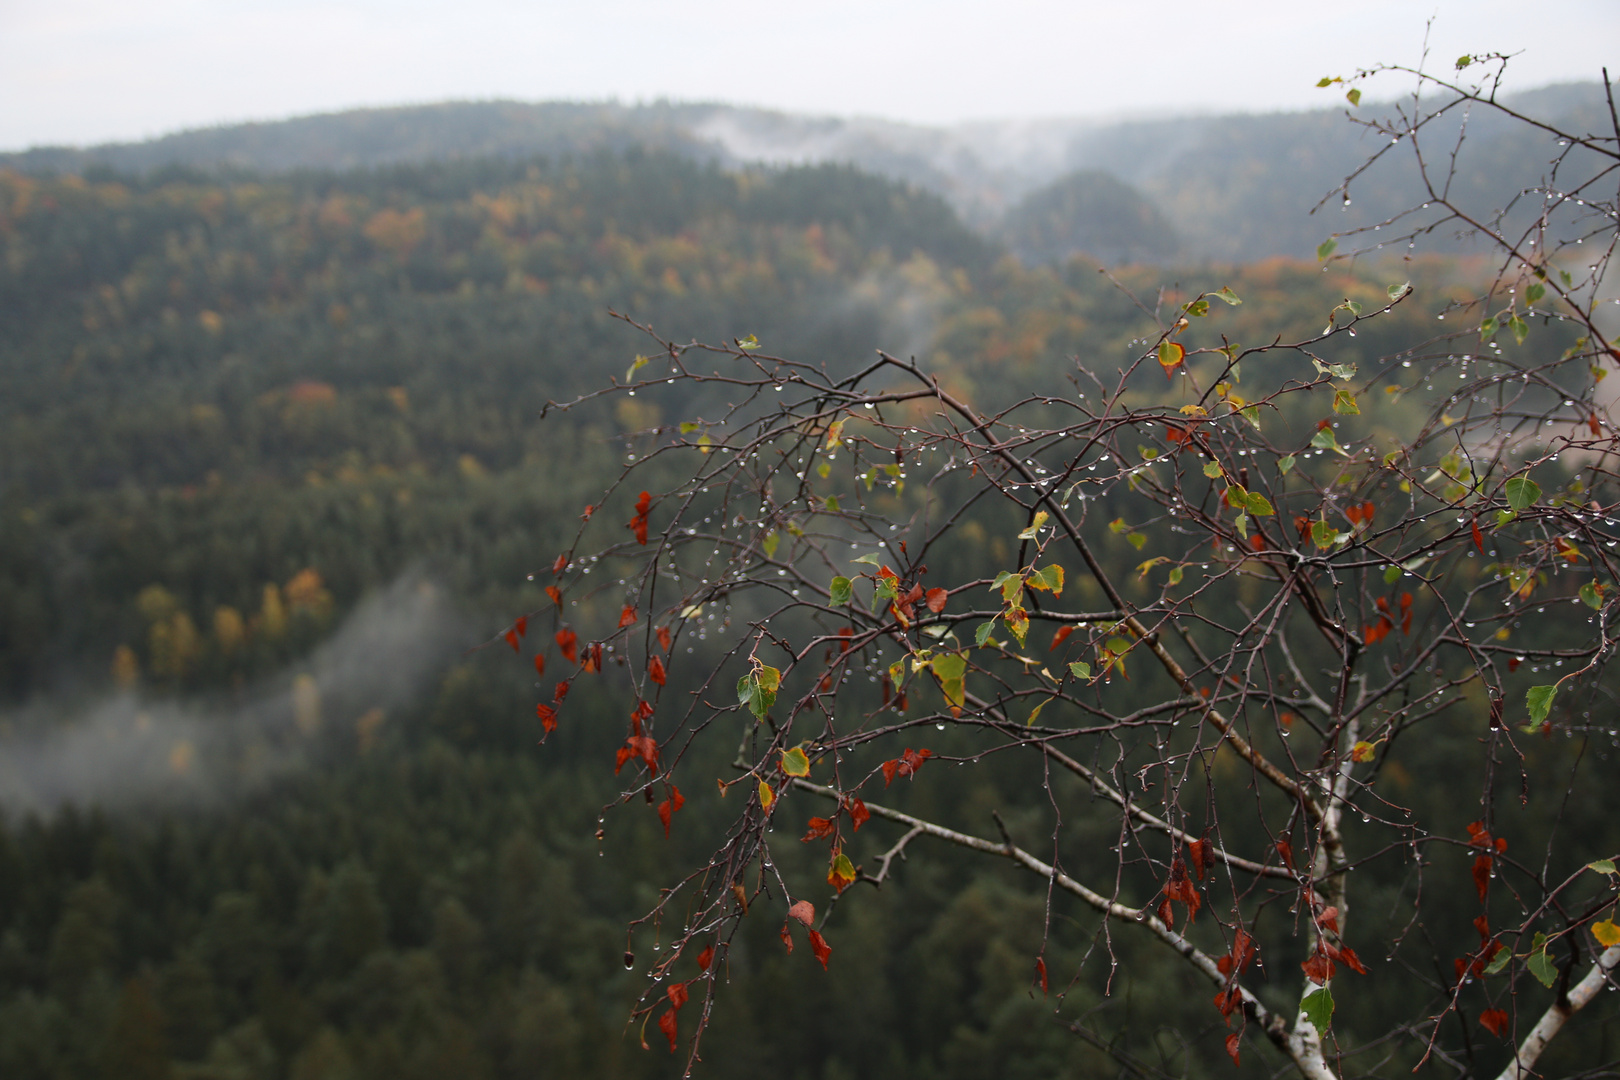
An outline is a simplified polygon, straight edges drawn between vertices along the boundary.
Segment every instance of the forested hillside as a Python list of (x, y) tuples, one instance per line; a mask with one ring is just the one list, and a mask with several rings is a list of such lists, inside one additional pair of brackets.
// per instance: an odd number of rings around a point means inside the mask
[[(597, 816), (620, 793), (610, 767), (631, 698), (611, 667), (578, 682), (571, 712), (615, 721), (565, 727), (540, 749), (532, 683), (497, 636), (516, 614), (549, 605), (536, 577), (627, 454), (729, 404), (724, 383), (660, 409), (636, 400), (539, 419), (545, 406), (620, 380), (654, 344), (617, 312), (678, 340), (756, 339), (773, 353), (844, 371), (882, 349), (919, 358), (982, 408), (1034, 390), (1070, 394), (1076, 362), (1105, 373), (1125, 364), (1153, 330), (1148, 311), (1224, 285), (1246, 300), (1218, 325), (1233, 341), (1312, 333), (1343, 300), (1384, 303), (1389, 285), (1411, 280), (1415, 296), (1329, 357), (1391, 374), (1379, 423), (1400, 426), (1448, 393), (1424, 381), (1420, 350), (1477, 270), (1462, 260), (1331, 268), (1286, 260), (1104, 274), (1087, 258), (1030, 268), (967, 226), (942, 196), (836, 165), (734, 171), (686, 152), (619, 148), (610, 128), (573, 157), (489, 156), (331, 171), (0, 172), (0, 784), (0, 1075), (22, 1077), (629, 1077), (678, 1075), (678, 1061), (623, 1024), (641, 981), (623, 929), (692, 853), (648, 814)], [(839, 907), (841, 950), (825, 974), (785, 954), (769, 919), (750, 926), (702, 1052), (708, 1077), (1089, 1077), (1118, 1066), (1025, 992), (1042, 899), (1000, 867), (949, 854), (909, 863), (885, 888)], [(1180, 969), (1121, 942), (1130, 992), (1103, 1003), (1094, 984), (1073, 986), (1062, 1017), (1098, 1008), (1127, 1050), (1187, 1076), (1228, 1071), (1168, 1035), (1169, 1022), (1208, 1006)], [(955, 792), (916, 788), (942, 814), (1000, 808), (1015, 823), (1037, 797), (986, 767)], [(1073, 970), (1095, 927), (1070, 924), (1049, 948), (1054, 969)], [(703, 791), (684, 813), (722, 829), (727, 806)], [(1559, 352), (1567, 343), (1551, 329), (1525, 347)], [(1597, 808), (1573, 803), (1567, 813), (1602, 828)], [(123, 773), (112, 796), (83, 777)], [(1316, 417), (1282, 417), (1304, 440)], [(1443, 772), (1445, 741), (1424, 758)]]

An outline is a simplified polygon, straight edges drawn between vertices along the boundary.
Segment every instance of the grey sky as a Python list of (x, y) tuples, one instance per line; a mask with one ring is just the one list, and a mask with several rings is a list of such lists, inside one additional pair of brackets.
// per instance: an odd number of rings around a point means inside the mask
[(1513, 88), (1596, 77), (1605, 62), (1620, 76), (1620, 1), (1566, 0), (1534, 8), (1520, 0), (1365, 0), (1359, 3), (1072, 0), (822, 0), (792, 4), (734, 0), (458, 0), (0, 0), (0, 148), (135, 139), (183, 128), (373, 105), (498, 97), (526, 99), (717, 100), (810, 112), (871, 115), (927, 123), (1043, 116), (1303, 108), (1334, 100), (1311, 86), (1317, 78), (1380, 62), (1416, 63), (1428, 18), (1435, 17), (1431, 51), (1444, 67), (1462, 52), (1522, 52), (1513, 68)]

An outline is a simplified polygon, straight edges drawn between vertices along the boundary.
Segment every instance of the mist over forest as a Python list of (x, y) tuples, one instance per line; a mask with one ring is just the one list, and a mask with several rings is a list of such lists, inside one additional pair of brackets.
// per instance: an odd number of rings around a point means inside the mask
[[(1245, 302), (1219, 314), (1233, 341), (1312, 333), (1339, 303), (1383, 304), (1406, 281), (1414, 298), (1324, 357), (1372, 371), (1416, 357), (1489, 268), (1450, 234), (1324, 266), (1314, 254), (1327, 236), (1392, 218), (1424, 200), (1393, 161), (1366, 174), (1353, 204), (1317, 204), (1378, 148), (1340, 107), (1305, 113), (923, 127), (713, 105), (480, 102), (374, 109), (173, 134), (149, 142), (0, 154), (0, 1076), (190, 1078), (679, 1077), (684, 1062), (624, 1023), (645, 976), (625, 969), (626, 926), (728, 821), (728, 805), (704, 791), (669, 837), (637, 801), (599, 817), (622, 793), (612, 764), (633, 695), (612, 663), (574, 682), (569, 723), (539, 746), (535, 671), (500, 636), (519, 614), (551, 610), (545, 572), (640, 436), (725, 410), (724, 388), (540, 413), (617, 380), (657, 346), (630, 319), (673, 341), (758, 339), (772, 354), (853, 372), (880, 349), (917, 359), (983, 407), (1071, 387), (1076, 365), (1114, 372), (1157, 333), (1152, 308), (1227, 286)], [(744, 928), (704, 1049), (703, 1076), (823, 1080), (1116, 1075), (1114, 1057), (1068, 1030), (1069, 1018), (1095, 1012), (1132, 1050), (1188, 1077), (1273, 1072), (1259, 1052), (1235, 1069), (1217, 1043), (1178, 1044), (1164, 1032), (1207, 1026), (1208, 993), (1168, 959), (1121, 938), (1125, 995), (1102, 996), (1107, 973), (1085, 969), (1056, 1014), (1026, 986), (1044, 898), (1008, 868), (941, 851), (843, 904), (839, 959), (811, 981), (766, 919)], [(1532, 184), (1547, 155), (1530, 133), (1481, 117), (1465, 150), (1463, 202)], [(898, 792), (895, 804), (948, 815), (993, 804), (1015, 822), (1040, 813), (1040, 796), (990, 768)], [(1583, 82), (1520, 94), (1516, 106), (1580, 129), (1606, 124), (1601, 86)], [(1594, 1022), (1545, 1059), (1557, 1067), (1612, 1054), (1613, 1032)], [(1379, 424), (1418, 424), (1448, 391), (1429, 383), (1389, 403)], [(1076, 923), (1054, 929), (1049, 963), (1078, 970), (1094, 928)], [(1524, 356), (1560, 356), (1573, 337), (1555, 325), (1522, 345)], [(726, 643), (716, 630), (672, 681), (672, 693)], [(580, 619), (617, 610), (605, 586), (579, 601)], [(1414, 995), (1369, 1005), (1369, 1027), (1409, 1008)], [(1408, 763), (1442, 769), (1451, 744), (1438, 742)], [(1567, 809), (1584, 828), (1613, 829), (1597, 807)], [(1464, 823), (1440, 789), (1409, 795)]]

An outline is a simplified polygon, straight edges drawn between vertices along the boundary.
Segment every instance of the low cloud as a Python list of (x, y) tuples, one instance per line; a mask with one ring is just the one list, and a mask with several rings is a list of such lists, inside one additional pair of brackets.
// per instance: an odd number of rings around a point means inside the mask
[(302, 661), (221, 704), (221, 700), (151, 699), (123, 693), (74, 710), (47, 700), (0, 718), (0, 808), (8, 814), (51, 814), (70, 804), (116, 809), (155, 805), (208, 804), (245, 793), (334, 753), (368, 750), (398, 713), (421, 694), (473, 635), (466, 619), (456, 613), (443, 589), (417, 575), (408, 575), (360, 604), (330, 639)]

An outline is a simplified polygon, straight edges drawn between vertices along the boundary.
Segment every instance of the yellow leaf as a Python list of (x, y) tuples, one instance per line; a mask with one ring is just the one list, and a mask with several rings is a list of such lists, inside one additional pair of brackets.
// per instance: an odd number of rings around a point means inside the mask
[(759, 793), (762, 809), (768, 814), (775, 800), (775, 794), (769, 785), (763, 780), (759, 782)]
[(1599, 943), (1606, 947), (1620, 945), (1620, 927), (1611, 918), (1592, 925), (1592, 932)]

